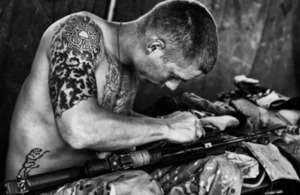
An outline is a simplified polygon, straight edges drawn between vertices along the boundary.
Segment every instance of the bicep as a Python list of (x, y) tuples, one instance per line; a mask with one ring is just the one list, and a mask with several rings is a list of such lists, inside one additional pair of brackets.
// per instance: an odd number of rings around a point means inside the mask
[(94, 61), (102, 55), (103, 49), (102, 33), (100, 28), (89, 17), (80, 15), (73, 15), (64, 22), (58, 25), (55, 33), (52, 39), (50, 51), (49, 89), (51, 101), (55, 116), (61, 116), (63, 112), (70, 109), (81, 101), (90, 98), (97, 98), (97, 93), (96, 80), (94, 72)]

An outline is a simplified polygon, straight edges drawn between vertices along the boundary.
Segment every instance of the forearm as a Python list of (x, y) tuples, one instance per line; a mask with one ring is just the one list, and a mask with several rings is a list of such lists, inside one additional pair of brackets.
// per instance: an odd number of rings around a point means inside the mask
[[(83, 149), (83, 148), (96, 150), (99, 151), (110, 151), (128, 148), (152, 142), (167, 139), (169, 129), (168, 128), (168, 120), (159, 119), (147, 117), (131, 117), (117, 114), (99, 107), (91, 106), (89, 101), (83, 102), (72, 108), (72, 112), (65, 112), (62, 118), (60, 128), (66, 133), (62, 133), (63, 138), (74, 148)], [(70, 125), (64, 125), (63, 120), (68, 120)]]
[(131, 116), (138, 117), (147, 117), (147, 116), (136, 112), (132, 110), (131, 112)]

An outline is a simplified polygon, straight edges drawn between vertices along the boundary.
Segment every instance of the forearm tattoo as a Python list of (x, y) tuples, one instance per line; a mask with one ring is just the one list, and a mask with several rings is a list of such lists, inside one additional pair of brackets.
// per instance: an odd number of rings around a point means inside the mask
[(25, 162), (23, 163), (22, 167), (18, 173), (18, 176), (21, 176), (23, 178), (27, 178), (29, 176), (29, 172), (33, 169), (39, 168), (40, 166), (41, 165), (37, 164), (37, 160), (43, 157), (45, 154), (51, 152), (49, 151), (43, 151), (42, 149), (38, 148), (34, 148), (27, 154), (25, 158)]
[(94, 62), (103, 52), (103, 38), (101, 30), (88, 16), (80, 16), (72, 16), (59, 26), (53, 38), (51, 45), (51, 53), (50, 60), (51, 62), (49, 76), (49, 86), (51, 102), (56, 116), (60, 117), (64, 111), (69, 109), (83, 100), (85, 100), (90, 97), (97, 97), (96, 79), (94, 72)]

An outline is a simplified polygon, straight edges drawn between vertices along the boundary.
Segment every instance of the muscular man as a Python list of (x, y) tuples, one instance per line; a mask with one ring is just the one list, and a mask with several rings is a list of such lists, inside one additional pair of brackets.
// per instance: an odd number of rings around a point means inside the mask
[(166, 119), (161, 119), (132, 115), (132, 106), (137, 89), (139, 80), (146, 81), (158, 86), (164, 86), (172, 90), (176, 89), (180, 82), (189, 80), (209, 72), (216, 62), (218, 45), (216, 27), (213, 19), (205, 7), (196, 1), (188, 1), (176, 0), (161, 3), (148, 13), (134, 21), (124, 23), (108, 22), (90, 13), (84, 12), (76, 13), (65, 17), (56, 22), (47, 29), (40, 42), (30, 73), (21, 90), (16, 104), (11, 125), (9, 146), (6, 165), (6, 180), (15, 179), (18, 174), (22, 177), (56, 170), (81, 164), (85, 161), (96, 158), (95, 152), (105, 152), (128, 148), (156, 141), (163, 140), (178, 143), (193, 142), (200, 138), (204, 133), (198, 119), (188, 112), (179, 112)]

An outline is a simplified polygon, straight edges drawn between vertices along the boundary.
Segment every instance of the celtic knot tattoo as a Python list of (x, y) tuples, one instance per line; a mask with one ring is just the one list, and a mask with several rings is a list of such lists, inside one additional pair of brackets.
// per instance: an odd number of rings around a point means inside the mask
[(57, 30), (52, 40), (51, 47), (50, 60), (49, 87), (51, 102), (56, 117), (61, 117), (62, 113), (77, 104), (82, 100), (86, 100), (90, 97), (97, 97), (97, 93), (96, 80), (94, 70), (94, 62), (103, 52), (104, 43), (101, 29), (89, 17), (76, 15), (69, 18), (63, 23), (59, 25)]
[(62, 36), (66, 38), (67, 39), (68, 47), (72, 48), (71, 47), (85, 51), (91, 54), (97, 54), (97, 50), (99, 50), (99, 46), (100, 40), (101, 37), (97, 27), (94, 23), (91, 24), (88, 18), (89, 17), (73, 17), (66, 21), (66, 24), (65, 31), (62, 32)]

